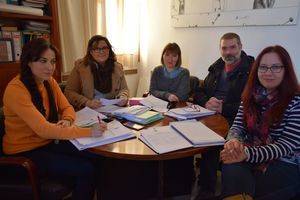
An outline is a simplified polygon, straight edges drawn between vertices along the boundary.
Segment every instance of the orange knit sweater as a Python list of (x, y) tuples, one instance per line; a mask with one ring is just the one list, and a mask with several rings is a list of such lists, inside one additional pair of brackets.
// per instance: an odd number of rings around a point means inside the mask
[[(54, 139), (70, 139), (89, 136), (91, 135), (91, 128), (80, 128), (73, 125), (69, 127), (62, 128), (53, 123), (48, 122), (46, 118), (37, 110), (31, 100), (31, 96), (29, 92), (21, 81), (19, 76), (17, 76), (9, 83), (5, 91), (3, 99), (5, 120), (5, 134), (3, 138), (3, 149), (5, 154), (14, 154), (34, 149), (45, 145), (49, 143)], [(69, 103), (61, 91), (56, 81), (52, 77), (49, 82), (53, 92), (60, 119), (66, 119), (74, 121), (75, 117), (75, 112), (73, 108)], [(43, 103), (46, 110), (46, 117), (48, 117), (49, 111), (49, 103), (46, 89), (42, 83), (38, 83), (38, 88), (43, 99)]]

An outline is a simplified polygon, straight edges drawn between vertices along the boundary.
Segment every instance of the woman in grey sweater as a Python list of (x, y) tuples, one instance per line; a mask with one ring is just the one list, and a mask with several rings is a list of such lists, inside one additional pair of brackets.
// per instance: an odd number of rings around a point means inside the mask
[(162, 65), (158, 66), (154, 69), (151, 77), (150, 90), (150, 94), (162, 99), (170, 101), (186, 101), (188, 98), (188, 94), (190, 90), (189, 79), (190, 77), (188, 69), (181, 67), (182, 60), (181, 57), (181, 51), (179, 46), (175, 43), (168, 43), (162, 52), (161, 61)]

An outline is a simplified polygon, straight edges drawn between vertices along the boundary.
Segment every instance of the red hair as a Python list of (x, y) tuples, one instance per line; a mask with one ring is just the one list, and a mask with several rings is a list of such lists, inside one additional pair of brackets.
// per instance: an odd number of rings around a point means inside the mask
[(283, 79), (278, 88), (279, 101), (270, 109), (270, 113), (268, 121), (269, 127), (274, 124), (278, 124), (282, 119), (285, 111), (289, 103), (295, 95), (299, 93), (299, 87), (297, 79), (291, 58), (288, 52), (282, 46), (277, 45), (271, 46), (265, 48), (258, 56), (253, 64), (249, 77), (248, 81), (242, 94), (243, 107), (244, 113), (244, 120), (248, 126), (248, 121), (251, 115), (256, 116), (256, 120), (258, 115), (258, 111), (255, 105), (254, 96), (253, 96), (255, 89), (256, 85), (261, 85), (258, 78), (258, 67), (260, 64), (262, 58), (265, 54), (273, 52), (277, 54), (283, 64), (285, 71)]

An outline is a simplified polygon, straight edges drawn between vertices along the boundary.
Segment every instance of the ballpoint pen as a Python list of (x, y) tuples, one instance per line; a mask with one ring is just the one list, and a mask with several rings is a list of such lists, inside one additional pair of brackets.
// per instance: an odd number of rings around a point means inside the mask
[(97, 116), (99, 124), (103, 123), (102, 122), (101, 118), (98, 116)]

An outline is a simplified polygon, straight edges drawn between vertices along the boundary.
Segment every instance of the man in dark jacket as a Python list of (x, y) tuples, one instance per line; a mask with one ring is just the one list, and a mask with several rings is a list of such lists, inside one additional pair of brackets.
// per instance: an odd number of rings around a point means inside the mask
[[(208, 109), (213, 110), (223, 115), (228, 122), (229, 126), (231, 126), (236, 115), (240, 104), (242, 92), (247, 81), (248, 77), (254, 58), (248, 55), (242, 50), (242, 46), (240, 38), (236, 33), (225, 33), (220, 40), (220, 49), (221, 57), (208, 68), (209, 73), (201, 86), (195, 90), (194, 103), (198, 104)], [(200, 187), (201, 192), (198, 199), (201, 199), (200, 196), (204, 197), (215, 194), (216, 174), (219, 162), (219, 147), (214, 147), (202, 155), (200, 162), (200, 174), (198, 182)]]

